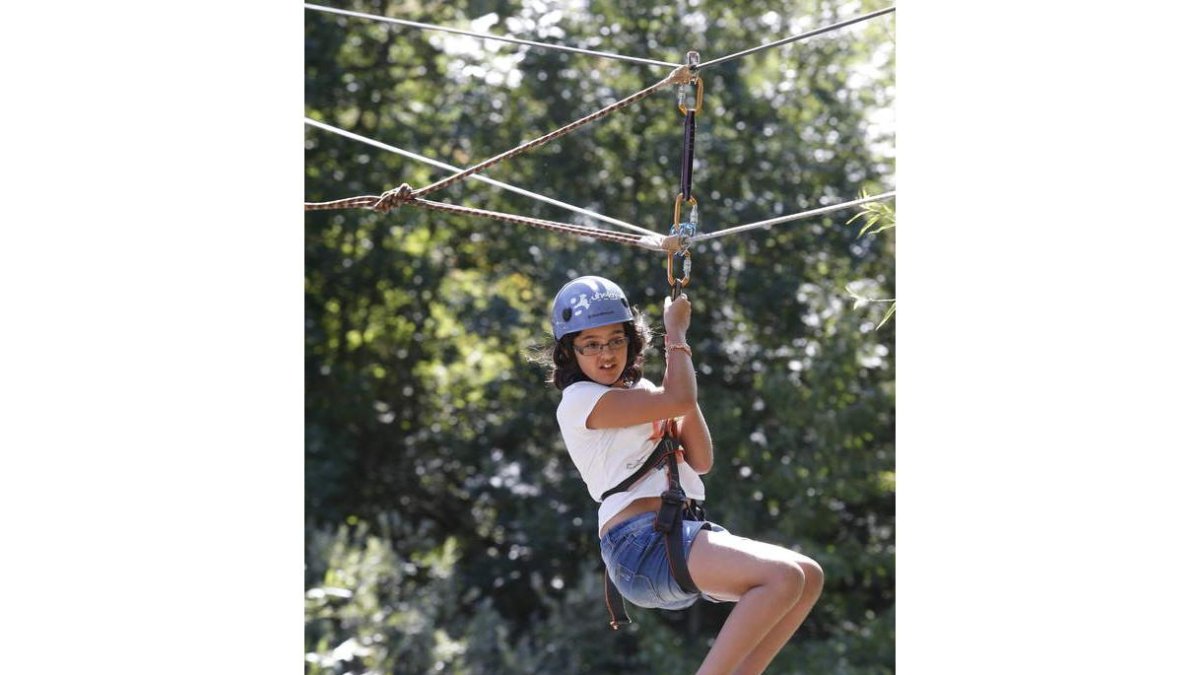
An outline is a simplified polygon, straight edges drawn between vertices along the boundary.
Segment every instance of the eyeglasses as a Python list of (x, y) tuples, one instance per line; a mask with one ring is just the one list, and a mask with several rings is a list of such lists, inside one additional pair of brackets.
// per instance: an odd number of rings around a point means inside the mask
[(594, 356), (598, 354), (605, 348), (615, 352), (625, 346), (628, 338), (621, 336), (604, 343), (593, 341), (588, 342), (582, 345), (577, 344), (573, 344), (575, 351), (579, 354), (585, 356)]

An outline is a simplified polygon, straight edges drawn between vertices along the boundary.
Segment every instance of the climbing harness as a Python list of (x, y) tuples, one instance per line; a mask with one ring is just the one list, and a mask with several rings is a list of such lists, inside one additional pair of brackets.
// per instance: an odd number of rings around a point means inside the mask
[[(617, 485), (603, 493), (601, 501), (614, 494), (626, 491), (648, 473), (665, 465), (667, 469), (667, 488), (661, 495), (662, 503), (655, 520), (654, 529), (665, 538), (667, 556), (672, 576), (685, 592), (693, 593), (699, 592), (686, 566), (682, 540), (683, 520), (702, 521), (701, 529), (712, 529), (711, 524), (706, 520), (702, 502), (688, 499), (680, 483), (678, 463), (684, 460), (684, 450), (678, 439), (677, 422), (673, 419), (660, 422), (661, 439), (650, 455), (636, 471)], [(609, 624), (615, 631), (622, 625), (631, 623), (625, 607), (624, 600), (605, 567), (602, 571), (605, 579), (605, 599), (610, 618)]]

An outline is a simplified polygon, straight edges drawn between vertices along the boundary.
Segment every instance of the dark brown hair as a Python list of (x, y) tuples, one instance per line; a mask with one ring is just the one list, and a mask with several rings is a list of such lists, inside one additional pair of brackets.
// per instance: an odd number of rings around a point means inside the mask
[[(591, 381), (579, 366), (573, 346), (573, 342), (579, 331), (565, 335), (551, 346), (543, 350), (538, 361), (553, 370), (547, 381), (560, 390), (580, 381)], [(644, 316), (636, 309), (631, 308), (633, 315), (633, 320), (622, 323), (627, 341), (627, 364), (620, 377), (629, 387), (641, 380), (646, 346), (651, 343), (652, 337), (651, 332)]]

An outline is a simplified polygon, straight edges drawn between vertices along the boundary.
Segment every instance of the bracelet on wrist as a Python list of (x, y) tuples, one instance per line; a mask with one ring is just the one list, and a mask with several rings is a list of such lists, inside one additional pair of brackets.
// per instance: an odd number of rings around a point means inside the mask
[(693, 355), (689, 345), (681, 342), (675, 343), (668, 342), (665, 346), (666, 352), (668, 355), (673, 350), (678, 350), (683, 351), (690, 357)]

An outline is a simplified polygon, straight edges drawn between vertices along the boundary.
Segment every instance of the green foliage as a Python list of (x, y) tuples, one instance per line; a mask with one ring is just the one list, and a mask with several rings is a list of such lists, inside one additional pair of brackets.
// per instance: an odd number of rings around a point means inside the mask
[[(323, 570), (316, 583), (310, 582), (306, 595), (306, 659), (309, 673), (336, 672), (398, 672), (402, 667), (418, 673), (441, 668), (461, 655), (463, 648), (441, 628), (453, 606), (444, 601), (455, 596), (454, 568), (459, 554), (454, 537), (428, 550), (413, 548), (414, 532), (406, 526), (397, 537), (371, 535), (365, 521), (355, 527), (341, 526), (333, 533), (326, 530), (309, 530), (309, 571)], [(390, 530), (381, 518), (384, 532)]]
[[(859, 237), (878, 234), (895, 227), (895, 212), (891, 204), (880, 201), (863, 204), (863, 210), (851, 218), (847, 223), (848, 224), (859, 218), (863, 218), (864, 222), (859, 232)], [(865, 304), (875, 302), (890, 302), (888, 308), (883, 317), (876, 326), (877, 330), (885, 324), (893, 315), (896, 309), (896, 299), (892, 298), (887, 299), (869, 298), (863, 297), (850, 286), (845, 289), (855, 301), (853, 309), (858, 309)], [(866, 197), (865, 193), (859, 197)]]
[(876, 234), (895, 227), (895, 215), (894, 210), (890, 204), (880, 201), (865, 204), (862, 211), (851, 218), (848, 222), (852, 222), (861, 217), (865, 221), (859, 232), (859, 237), (869, 234)]
[[(306, 670), (312, 673), (693, 672), (731, 607), (705, 603), (680, 613), (630, 609), (636, 624), (615, 634), (606, 627), (594, 506), (565, 451), (553, 416), (559, 395), (524, 355), (549, 337), (545, 313), (557, 288), (574, 275), (598, 272), (619, 282), (655, 324), (666, 292), (663, 255), (505, 224), (402, 207), (385, 216), (365, 210), (308, 212), (305, 216), (306, 467)], [(894, 670), (894, 327), (879, 304), (846, 298), (894, 297), (894, 247), (889, 237), (857, 236), (837, 214), (700, 243), (693, 249), (691, 342), (718, 463), (707, 479), (710, 516), (733, 532), (803, 550), (825, 566), (827, 588), (813, 615), (776, 661), (772, 672), (884, 673)], [(349, 131), (465, 167), (577, 119), (660, 79), (662, 69), (387, 25), (307, 10), (305, 115)], [(702, 231), (761, 220), (883, 191), (893, 167), (869, 132), (872, 113), (891, 104), (891, 17), (724, 63), (705, 71), (705, 104), (697, 123), (695, 186)], [(696, 48), (706, 60), (883, 6), (879, 3), (842, 13), (834, 3), (798, 0), (767, 10), (747, 0), (648, 5), (627, 0), (595, 0), (558, 15), (542, 3), (354, 1), (343, 8), (454, 27), (495, 11), (492, 32), (674, 61)], [(678, 187), (681, 121), (670, 90), (487, 171), (493, 178), (666, 233)], [(307, 126), (305, 134), (305, 200), (316, 201), (383, 192), (404, 182), (420, 188), (446, 175), (435, 168)], [(431, 199), (554, 220), (597, 224), (542, 203), (468, 180)], [(648, 354), (647, 376), (661, 380), (662, 353)]]

